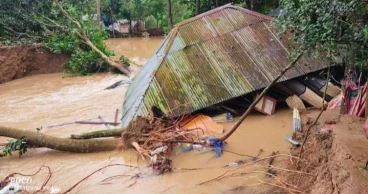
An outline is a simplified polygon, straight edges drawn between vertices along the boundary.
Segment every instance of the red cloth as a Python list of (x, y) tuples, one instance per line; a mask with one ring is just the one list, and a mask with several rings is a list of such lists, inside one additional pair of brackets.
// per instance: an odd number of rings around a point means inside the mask
[(344, 92), (344, 101), (346, 108), (346, 113), (350, 113), (351, 109), (352, 108), (354, 104), (356, 99), (352, 98), (350, 98), (351, 91), (358, 90), (358, 87), (353, 81), (349, 80), (347, 81), (346, 82), (346, 86)]

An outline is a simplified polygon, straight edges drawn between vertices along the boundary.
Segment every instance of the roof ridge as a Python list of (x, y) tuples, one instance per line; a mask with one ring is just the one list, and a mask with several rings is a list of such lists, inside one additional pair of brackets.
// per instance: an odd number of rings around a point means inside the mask
[(188, 23), (195, 21), (211, 14), (218, 11), (226, 9), (226, 8), (230, 8), (238, 10), (248, 14), (268, 20), (273, 20), (273, 17), (262, 14), (254, 11), (250, 10), (237, 6), (235, 6), (230, 3), (225, 5), (224, 5), (208, 11), (200, 14), (196, 16), (176, 24), (173, 29), (178, 28)]
[(180, 27), (189, 23), (197, 20), (216, 12), (219, 11), (229, 8), (235, 9), (247, 14), (262, 18), (262, 19), (272, 21), (273, 19), (273, 17), (269, 16), (250, 10), (237, 6), (235, 6), (230, 3), (224, 5), (208, 11), (194, 17), (178, 23), (174, 27), (169, 33), (168, 36), (168, 45), (167, 43), (164, 53), (165, 58), (168, 51), (168, 49), (171, 47), (172, 43), (178, 32)]

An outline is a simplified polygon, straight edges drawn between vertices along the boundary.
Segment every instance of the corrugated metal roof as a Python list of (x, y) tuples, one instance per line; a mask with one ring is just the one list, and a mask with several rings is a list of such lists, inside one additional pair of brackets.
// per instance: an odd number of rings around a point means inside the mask
[[(197, 110), (236, 97), (240, 96), (264, 87), (288, 64), (288, 52), (285, 46), (275, 35), (272, 31), (270, 22), (273, 18), (251, 11), (230, 5), (225, 5), (178, 24), (170, 33), (158, 50), (147, 63), (133, 80), (126, 94), (123, 109), (122, 125), (127, 126), (130, 121), (139, 115), (148, 115), (151, 106), (155, 105), (165, 112), (177, 116)], [(315, 61), (310, 62), (302, 58), (295, 67), (287, 72), (279, 81), (284, 81), (305, 74), (325, 68), (327, 64)]]

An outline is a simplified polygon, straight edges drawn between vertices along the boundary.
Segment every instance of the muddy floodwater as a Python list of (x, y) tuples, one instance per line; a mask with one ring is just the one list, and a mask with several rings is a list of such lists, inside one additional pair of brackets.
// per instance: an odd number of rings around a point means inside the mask
[[(260, 149), (264, 150), (259, 157), (268, 157), (274, 150), (283, 153), (289, 153), (289, 143), (284, 140), (285, 135), (291, 134), (292, 116), (292, 111), (286, 108), (276, 109), (275, 115), (269, 116), (255, 113), (248, 117), (236, 132), (228, 139), (224, 149), (238, 154), (224, 152), (222, 157), (217, 158), (211, 150), (183, 152), (180, 148), (175, 149), (172, 156), (174, 171), (160, 176), (156, 175), (144, 162), (137, 162), (136, 153), (132, 150), (85, 154), (65, 153), (42, 148), (29, 150), (26, 154), (19, 159), (17, 155), (0, 159), (0, 179), (13, 172), (20, 172), (26, 174), (31, 174), (37, 171), (41, 165), (49, 166), (52, 172), (52, 176), (46, 188), (55, 187), (65, 191), (79, 181), (96, 170), (110, 164), (123, 164), (138, 165), (138, 168), (119, 166), (113, 166), (97, 172), (72, 190), (71, 193), (191, 193), (232, 193), (231, 189), (241, 186), (245, 186), (245, 190), (239, 193), (255, 193), (264, 191), (267, 187), (260, 185), (259, 180), (268, 180), (263, 173), (265, 163), (258, 163), (254, 165), (245, 165), (241, 168), (224, 166), (229, 163), (239, 160), (252, 161), (250, 157), (241, 155), (257, 156)], [(98, 116), (102, 116), (105, 121), (113, 121), (116, 109), (120, 109), (128, 86), (122, 86), (112, 90), (103, 90), (108, 86), (127, 77), (106, 73), (82, 77), (70, 77), (64, 78), (59, 74), (53, 74), (37, 75), (16, 80), (0, 85), (0, 125), (31, 130), (42, 127), (41, 133), (62, 137), (68, 137), (72, 134), (104, 129), (105, 126), (69, 124), (78, 120), (87, 120), (98, 121)], [(114, 39), (107, 42), (109, 47), (115, 50), (117, 56), (124, 54), (137, 62), (143, 63), (149, 58), (163, 39), (133, 38), (135, 39)], [(47, 175), (48, 170), (44, 169), (33, 178), (31, 183), (27, 183), (30, 193), (32, 188), (41, 186)], [(200, 184), (221, 175), (227, 171), (231, 174), (237, 172), (246, 173), (241, 176), (226, 177), (221, 180)], [(223, 123), (225, 131), (230, 129), (234, 122)], [(0, 143), (6, 142), (6, 138), (0, 138)], [(276, 164), (282, 162), (276, 159)], [(62, 126), (54, 125), (66, 124)]]
[(122, 54), (123, 55), (127, 57), (134, 62), (140, 65), (144, 65), (151, 56), (156, 50), (163, 40), (165, 38), (161, 37), (156, 37), (150, 38), (147, 37), (143, 38), (118, 38), (106, 40), (105, 42), (109, 48), (113, 50), (115, 54), (115, 58), (119, 58)]

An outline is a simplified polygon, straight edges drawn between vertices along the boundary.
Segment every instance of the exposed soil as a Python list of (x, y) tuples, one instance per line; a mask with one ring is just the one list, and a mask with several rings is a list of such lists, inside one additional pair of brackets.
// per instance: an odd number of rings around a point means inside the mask
[[(331, 111), (323, 113), (316, 127), (312, 127), (307, 142), (304, 147), (302, 158), (305, 162), (301, 162), (300, 169), (315, 176), (297, 175), (292, 175), (287, 177), (287, 181), (298, 187), (299, 190), (309, 193), (334, 194), (368, 194), (368, 170), (363, 169), (368, 159), (368, 141), (364, 134), (363, 128), (364, 119), (355, 116), (339, 115), (339, 111)], [(319, 112), (315, 112), (307, 115), (307, 125), (313, 123)], [(327, 132), (320, 129), (328, 125), (332, 125), (332, 132)], [(299, 142), (303, 141), (305, 134), (297, 134), (295, 138)], [(293, 154), (298, 156), (300, 148), (290, 150)], [(307, 127), (306, 125), (303, 130), (306, 131)], [(291, 165), (295, 169), (295, 165)]]
[(64, 54), (55, 54), (39, 45), (27, 45), (29, 46), (5, 47), (0, 47), (0, 84), (11, 80), (21, 78), (25, 76), (30, 75), (48, 73), (54, 73), (62, 71), (62, 65), (68, 61), (68, 56)]

